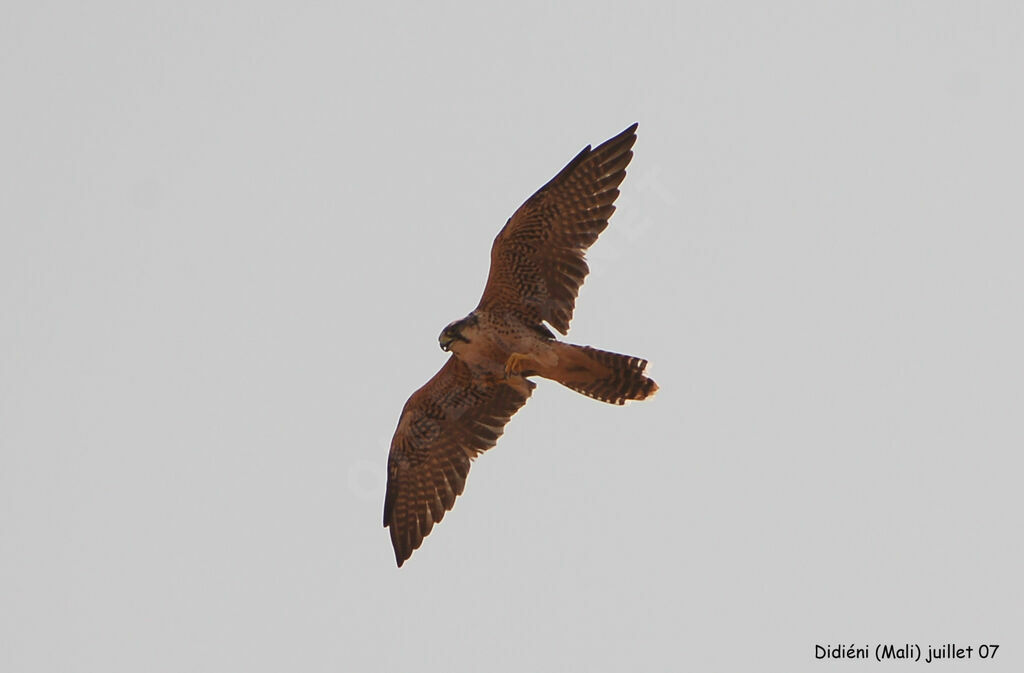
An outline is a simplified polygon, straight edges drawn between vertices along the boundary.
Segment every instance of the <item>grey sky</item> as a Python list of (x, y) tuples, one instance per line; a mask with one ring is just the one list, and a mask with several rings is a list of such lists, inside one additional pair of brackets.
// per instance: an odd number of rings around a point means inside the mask
[[(873, 670), (878, 666), (814, 662), (814, 643), (1003, 643), (987, 670), (1022, 670), (1022, 388), (1024, 21), (1019, 3), (583, 3), (505, 7), (384, 3), (377, 8), (307, 3), (21, 3), (8, 7), (0, 31), (0, 669), (15, 671), (374, 671)], [(512, 211), (586, 144), (598, 144), (636, 120), (639, 140), (611, 225), (595, 246), (569, 340), (648, 358), (661, 389), (654, 401), (614, 409), (544, 381), (494, 449), (475, 462), (464, 496), (403, 569), (397, 570), (381, 516), (387, 448), (403, 402), (443, 364), (437, 333), (476, 304), (486, 275), (490, 242)]]

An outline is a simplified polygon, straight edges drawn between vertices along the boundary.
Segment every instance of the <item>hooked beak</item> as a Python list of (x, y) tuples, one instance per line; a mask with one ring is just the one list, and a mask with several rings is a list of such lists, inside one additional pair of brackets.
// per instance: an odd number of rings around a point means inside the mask
[(453, 339), (447, 336), (442, 336), (439, 340), (440, 347), (443, 351), (448, 352)]

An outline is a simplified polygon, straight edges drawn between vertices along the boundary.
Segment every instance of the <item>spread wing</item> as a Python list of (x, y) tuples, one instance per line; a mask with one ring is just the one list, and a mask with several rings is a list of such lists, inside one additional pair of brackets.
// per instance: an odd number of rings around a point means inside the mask
[(398, 567), (421, 545), (423, 539), (453, 506), (456, 498), (463, 491), (472, 458), (495, 445), (509, 419), (527, 400), (535, 385), (523, 379), (527, 385), (524, 392), (502, 381), (475, 378), (466, 364), (453, 355), (432, 379), (410, 397), (403, 410), (390, 449), (383, 521), (385, 527), (389, 527)]
[(633, 125), (593, 150), (588, 146), (551, 180), (520, 206), (497, 236), (492, 246), (490, 271), (478, 310), (511, 313), (529, 324), (539, 325), (544, 320), (564, 335), (568, 330), (579, 289), (590, 270), (583, 255), (608, 225), (625, 171), (631, 159), (637, 124)]

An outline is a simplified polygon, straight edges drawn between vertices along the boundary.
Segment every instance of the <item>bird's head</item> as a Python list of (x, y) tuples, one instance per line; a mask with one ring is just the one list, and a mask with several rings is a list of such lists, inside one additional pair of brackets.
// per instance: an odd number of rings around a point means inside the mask
[(452, 350), (453, 344), (460, 343), (470, 343), (470, 339), (466, 333), (467, 329), (476, 326), (478, 321), (475, 315), (471, 314), (465, 318), (452, 322), (443, 329), (439, 337), (439, 345), (443, 351), (447, 351)]

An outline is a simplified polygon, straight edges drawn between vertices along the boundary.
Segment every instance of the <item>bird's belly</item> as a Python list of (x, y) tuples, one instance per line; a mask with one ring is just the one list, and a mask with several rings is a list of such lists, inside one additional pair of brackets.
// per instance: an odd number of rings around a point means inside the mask
[(546, 343), (525, 326), (492, 320), (489, 316), (482, 316), (478, 324), (463, 330), (463, 335), (468, 339), (468, 343), (453, 345), (457, 356), (479, 375), (498, 375), (504, 377), (508, 360), (512, 353), (546, 355), (550, 348)]
[(479, 374), (504, 374), (505, 364), (511, 352), (502, 340), (481, 336), (477, 336), (471, 343), (458, 350), (457, 355), (473, 370)]

